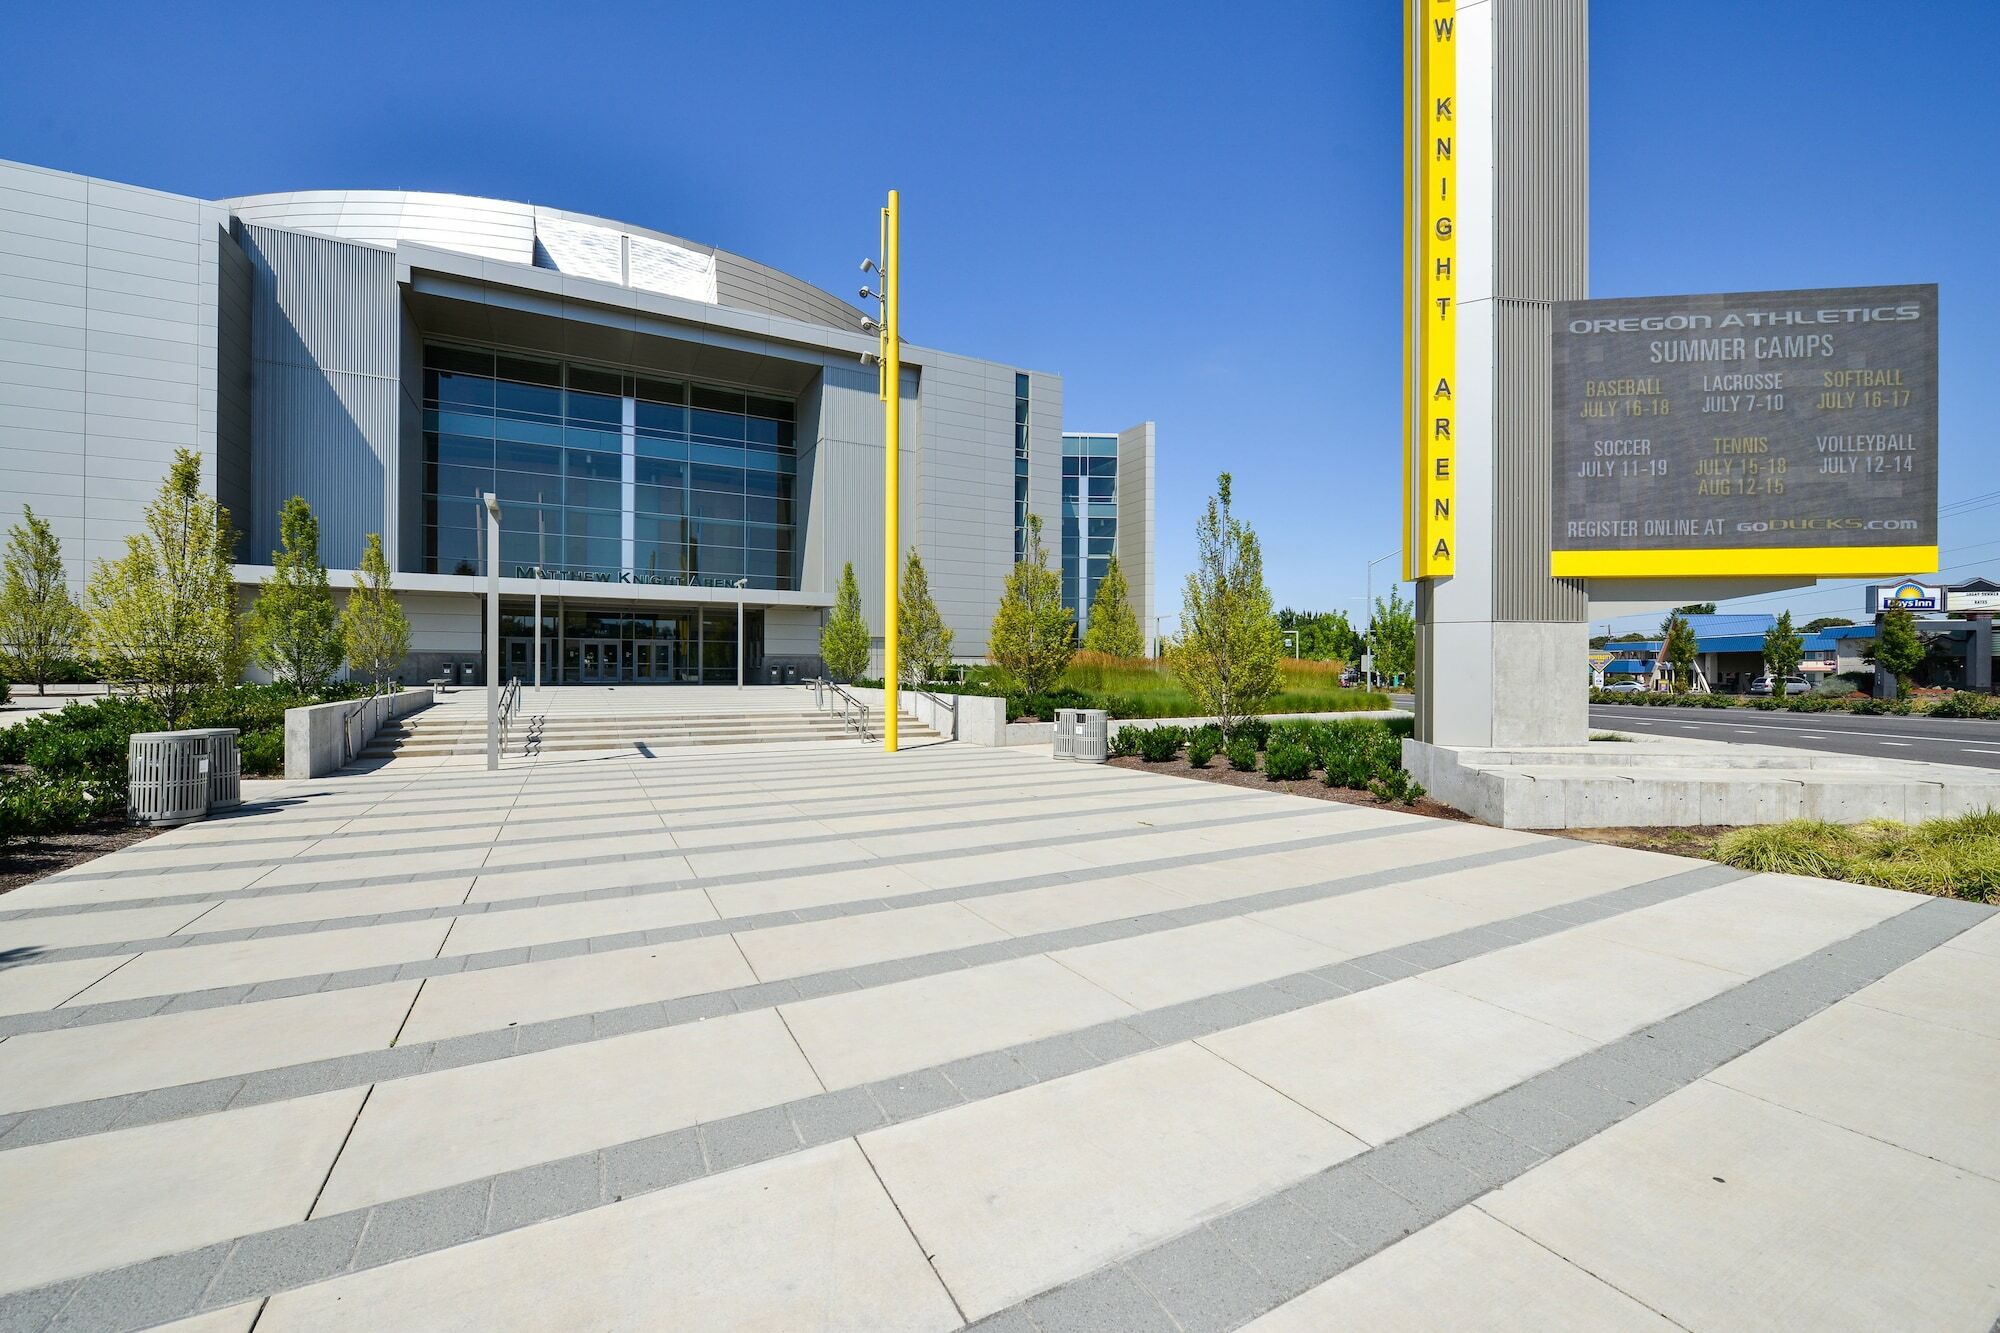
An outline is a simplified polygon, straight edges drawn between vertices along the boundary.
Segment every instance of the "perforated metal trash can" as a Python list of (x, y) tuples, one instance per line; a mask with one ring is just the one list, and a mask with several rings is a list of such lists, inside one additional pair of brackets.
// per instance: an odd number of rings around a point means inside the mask
[(128, 744), (128, 817), (132, 823), (147, 825), (174, 825), (205, 818), (209, 808), (209, 759), (206, 733), (196, 732), (133, 733)]
[(1052, 757), (1056, 759), (1069, 759), (1074, 757), (1074, 743), (1077, 731), (1077, 718), (1082, 710), (1072, 709), (1056, 709), (1053, 727), (1053, 744)]
[(1071, 757), (1080, 762), (1105, 763), (1109, 757), (1108, 726), (1108, 712), (1104, 710), (1081, 709), (1075, 711), (1075, 728), (1072, 739)]
[(233, 728), (193, 729), (189, 734), (204, 737), (209, 764), (208, 813), (239, 807), (241, 803), (241, 768), (238, 730)]

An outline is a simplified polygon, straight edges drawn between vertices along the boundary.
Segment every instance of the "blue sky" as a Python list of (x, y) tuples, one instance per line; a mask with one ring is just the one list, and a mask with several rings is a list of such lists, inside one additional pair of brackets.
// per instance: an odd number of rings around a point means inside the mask
[[(298, 188), (416, 188), (526, 199), (628, 220), (722, 245), (850, 296), (884, 189), (903, 190), (905, 320), (913, 341), (1062, 373), (1071, 429), (1115, 429), (1149, 417), (1159, 422), (1162, 607), (1177, 606), (1197, 511), (1220, 469), (1234, 472), (1238, 509), (1264, 537), (1268, 578), (1281, 604), (1358, 610), (1366, 561), (1398, 544), (1398, 3), (1328, 0), (1291, 5), (637, 5), (41, 6), (14, 9), (0, 66), (0, 156), (209, 197)], [(1593, 296), (1922, 281), (1942, 283), (1943, 498), (2000, 492), (1991, 425), (1976, 403), (2000, 352), (1987, 312), (2000, 305), (1989, 237), (2000, 190), (1990, 146), (1996, 107), (1987, 61), (2000, 33), (2000, 7), (1823, 0), (1808, 6), (1602, 0), (1593, 6)], [(1945, 519), (1946, 565), (2000, 570), (1996, 502)], [(1745, 607), (1854, 615), (1858, 591), (1826, 587)]]

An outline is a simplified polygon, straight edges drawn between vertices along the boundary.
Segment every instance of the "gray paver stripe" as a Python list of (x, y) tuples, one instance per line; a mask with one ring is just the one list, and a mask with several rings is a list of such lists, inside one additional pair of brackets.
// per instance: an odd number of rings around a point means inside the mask
[(1070, 1327), (1076, 1311), (1117, 1309), (1119, 1325), (1236, 1329), (1704, 1076), (1986, 919), (1995, 909), (1955, 899), (1932, 899), (1817, 952), (1762, 975), (1226, 1214), (980, 1320), (973, 1328)]
[[(461, 869), (262, 886), (254, 885), (240, 889), (80, 905), (79, 910), (22, 909), (40, 916), (88, 915), (100, 911), (200, 902), (287, 896), (407, 883), (427, 883), (466, 875), (509, 874), (695, 855), (770, 850), (864, 837), (893, 837), (991, 826), (989, 821), (972, 821), (962, 825), (871, 830), (850, 834), (830, 832), (762, 842), (716, 845), (672, 851), (607, 852), (552, 861), (512, 863), (493, 867), (468, 866)], [(990, 844), (968, 844), (921, 853), (897, 853), (809, 867), (816, 872), (859, 868), (1069, 845), (1073, 837)], [(586, 890), (568, 894), (546, 894), (527, 901), (533, 905), (592, 900), (588, 895), (612, 896), (756, 882), (783, 871), (761, 870), (703, 877), (692, 873), (688, 878), (650, 886), (618, 886), (616, 890)], [(1274, 809), (1267, 812), (1187, 822), (1164, 829), (1146, 824), (1095, 833), (1094, 841), (1208, 829), (1242, 823), (1300, 816), (1298, 809)], [(163, 948), (181, 947), (193, 937), (178, 935), (148, 941), (75, 947), (91, 952), (43, 951), (5, 966), (99, 956), (136, 947)], [(1210, 808), (1253, 804), (1260, 798), (1253, 796), (1151, 803), (1081, 812), (1092, 814), (1136, 814), (1187, 807)], [(215, 934), (237, 939), (300, 933), (331, 927), (309, 923), (291, 923)], [(506, 910), (504, 904), (522, 901), (511, 899), (493, 903), (462, 905), (471, 910)], [(364, 854), (369, 858), (407, 856), (406, 849)], [(493, 849), (523, 844), (489, 842), (461, 850)], [(343, 864), (361, 858), (353, 855), (322, 858), (331, 864)], [(649, 836), (672, 829), (635, 830), (631, 836)], [(614, 842), (620, 835), (593, 835), (592, 842)], [(1313, 812), (1329, 821), (1339, 817), (1338, 812)], [(537, 842), (574, 842), (576, 838), (531, 840)], [(379, 920), (381, 915), (346, 920)], [(122, 874), (141, 876), (145, 871), (127, 871)], [(422, 913), (398, 919), (424, 919)], [(436, 910), (467, 913), (454, 907)], [(450, 850), (426, 847), (422, 851)]]
[[(416, 960), (195, 991), (82, 1004), (0, 1017), (0, 1040), (16, 1034), (140, 1018), (161, 1012), (183, 1012), (344, 988), (527, 964), (586, 953), (599, 953), (779, 926), (988, 897), (1059, 884), (1086, 884), (1102, 878), (1223, 861), (1280, 849), (1300, 851), (1413, 832), (1411, 828), (1390, 825), (1348, 830), (1239, 849), (1224, 848), (1099, 868), (1101, 873), (1062, 871), (823, 905)], [(594, 897), (613, 898), (661, 891), (640, 886), (595, 892)], [(1549, 838), (1547, 846), (1528, 844), (1539, 851), (1556, 851), (1571, 845)], [(16, 966), (56, 960), (53, 952)], [(854, 868), (842, 864), (817, 867), (821, 870)], [(1433, 863), (1447, 868), (1451, 861)]]
[[(900, 807), (915, 816), (947, 809), (976, 808), (991, 801), (996, 794), (1021, 793), (1008, 799), (1041, 803), (1077, 800), (1075, 787), (1051, 791), (1047, 782), (1021, 782), (956, 789), (948, 794), (963, 794), (968, 799)], [(260, 847), (323, 840), (341, 835), (349, 826), (378, 812), (375, 806), (339, 821), (340, 827), (317, 830), (307, 829), (218, 843), (191, 843), (183, 848), (173, 841), (148, 844), (147, 852), (181, 849), (189, 853), (252, 851)], [(125, 907), (163, 900), (153, 898), (105, 903), (60, 904), (0, 911), (0, 922)], [(111, 871), (80, 870), (41, 881), (58, 884), (98, 883), (160, 872), (159, 867)], [(700, 831), (769, 825), (769, 814), (749, 818), (692, 823), (676, 823), (670, 831)], [(498, 829), (498, 822), (489, 820), (414, 829), (382, 829), (371, 837), (402, 832), (419, 837), (474, 828)], [(235, 869), (260, 863), (254, 857), (241, 860), (193, 862), (165, 873), (180, 874)], [(854, 805), (855, 797), (811, 797), (789, 796), (783, 798), (789, 806)], [(508, 820), (506, 826), (567, 823), (570, 815)], [(271, 812), (250, 803), (227, 819), (268, 818)], [(746, 796), (775, 795), (769, 789), (742, 793)], [(1128, 795), (1128, 788), (1099, 793), (1106, 796)], [(674, 819), (676, 812), (655, 810), (647, 812)], [(581, 800), (575, 803), (580, 808), (592, 808), (597, 802)], [(927, 786), (922, 794), (933, 796), (946, 794)]]
[[(1144, 935), (1263, 910), (1346, 895), (1406, 881), (1549, 854), (1568, 846), (1552, 839), (1548, 845), (1535, 844), (1356, 875), (1215, 902), (828, 971), (780, 981), (757, 982), (713, 992), (555, 1018), (197, 1082), (0, 1115), (0, 1150), (352, 1087), (691, 1022), (959, 970), (1008, 959)], [(1693, 874), (1723, 872), (1732, 879), (1739, 873), (1705, 866)]]
[[(620, 885), (478, 902), (464, 902), (378, 913), (180, 934), (145, 939), (23, 950), (23, 956), (0, 963), (0, 972), (17, 967), (259, 939), (267, 939), (378, 925), (485, 915), (561, 905), (700, 890), (766, 880), (785, 871), (757, 870), (717, 876), (667, 879), (644, 885)], [(840, 862), (811, 867), (813, 872), (859, 869), (1071, 845), (1073, 839), (1064, 837), (985, 845), (972, 844), (926, 852), (896, 853), (863, 861)], [(1166, 832), (1195, 831), (1287, 817), (1289, 812), (1274, 811), (1178, 824)], [(1096, 842), (1160, 834), (1160, 828), (1143, 825), (1097, 834)], [(679, 852), (603, 855), (586, 859), (585, 865), (685, 855)], [(1329, 838), (1343, 840), (1357, 831), (1349, 831), (1269, 845), (1269, 849), (1307, 849)], [(514, 874), (525, 867), (507, 865), (486, 872), (470, 870), (461, 873), (472, 876)], [(698, 853), (751, 850), (747, 847), (699, 849)], [(886, 831), (881, 836), (902, 836), (898, 831)], [(1387, 833), (1411, 831), (1389, 827)], [(908, 896), (925, 902), (921, 893)]]
[[(1234, 1028), (1747, 876), (1725, 866), (1703, 866), (1552, 909), (1542, 910), (1232, 991), (850, 1088), (841, 1089), (342, 1213), (297, 1223), (0, 1297), (0, 1327), (41, 1329), (60, 1316), (63, 1329), (117, 1333), (262, 1297), (619, 1201), (1097, 1067), (1145, 1051)], [(1569, 1063), (1575, 1066), (1673, 1024), (1671, 1018)], [(1656, 1097), (1706, 1071), (1707, 1065), (1679, 1082), (1655, 1079)], [(1850, 992), (1866, 982), (1844, 967), (1836, 973)], [(1383, 1167), (1393, 1143), (1361, 1155)], [(1947, 939), (1973, 922), (1963, 919), (1941, 935)], [(1943, 941), (1931, 930), (1918, 953)], [(1852, 939), (1884, 931), (1885, 922)], [(1396, 1143), (1420, 1139), (1428, 1127)]]

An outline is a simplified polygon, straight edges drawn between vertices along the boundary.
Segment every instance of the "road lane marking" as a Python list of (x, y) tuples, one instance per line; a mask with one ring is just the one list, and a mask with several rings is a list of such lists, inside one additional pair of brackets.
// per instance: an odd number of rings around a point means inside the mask
[[(1831, 734), (1877, 739), (1888, 736), (1914, 741), (1941, 742), (1965, 742), (1968, 738), (1949, 734), (1930, 735), (1918, 733), (1885, 733), (1871, 730), (1828, 728)], [(1739, 723), (1732, 721), (1709, 721), (1689, 719), (1671, 719), (1673, 724), (1696, 727), (1729, 727), (1763, 729), (1785, 732), (1795, 736), (1800, 734), (1794, 726), (1770, 723)]]
[(1881, 743), (1887, 746), (1894, 746), (1907, 748), (1911, 742), (1889, 740), (1884, 740)]

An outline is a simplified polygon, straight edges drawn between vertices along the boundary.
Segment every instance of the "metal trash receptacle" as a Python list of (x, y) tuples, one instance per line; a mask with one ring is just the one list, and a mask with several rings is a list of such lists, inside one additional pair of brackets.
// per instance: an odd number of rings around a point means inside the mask
[(128, 819), (140, 825), (175, 825), (202, 819), (209, 813), (209, 761), (207, 737), (203, 732), (132, 733), (128, 743)]
[(783, 677), (783, 668), (777, 663), (767, 664), (767, 683), (774, 685), (782, 683)]
[(1079, 762), (1096, 763), (1107, 762), (1109, 757), (1108, 724), (1108, 711), (1095, 709), (1075, 709), (1075, 722), (1071, 745), (1071, 757)]
[(1078, 715), (1083, 710), (1060, 708), (1055, 711), (1052, 736), (1053, 740), (1052, 757), (1056, 759), (1073, 759)]
[(189, 734), (203, 737), (209, 762), (208, 813), (239, 807), (241, 803), (241, 770), (239, 732), (234, 728), (205, 728), (192, 730)]
[(783, 667), (783, 683), (787, 685), (794, 685), (798, 683), (798, 669), (796, 665), (787, 663)]

